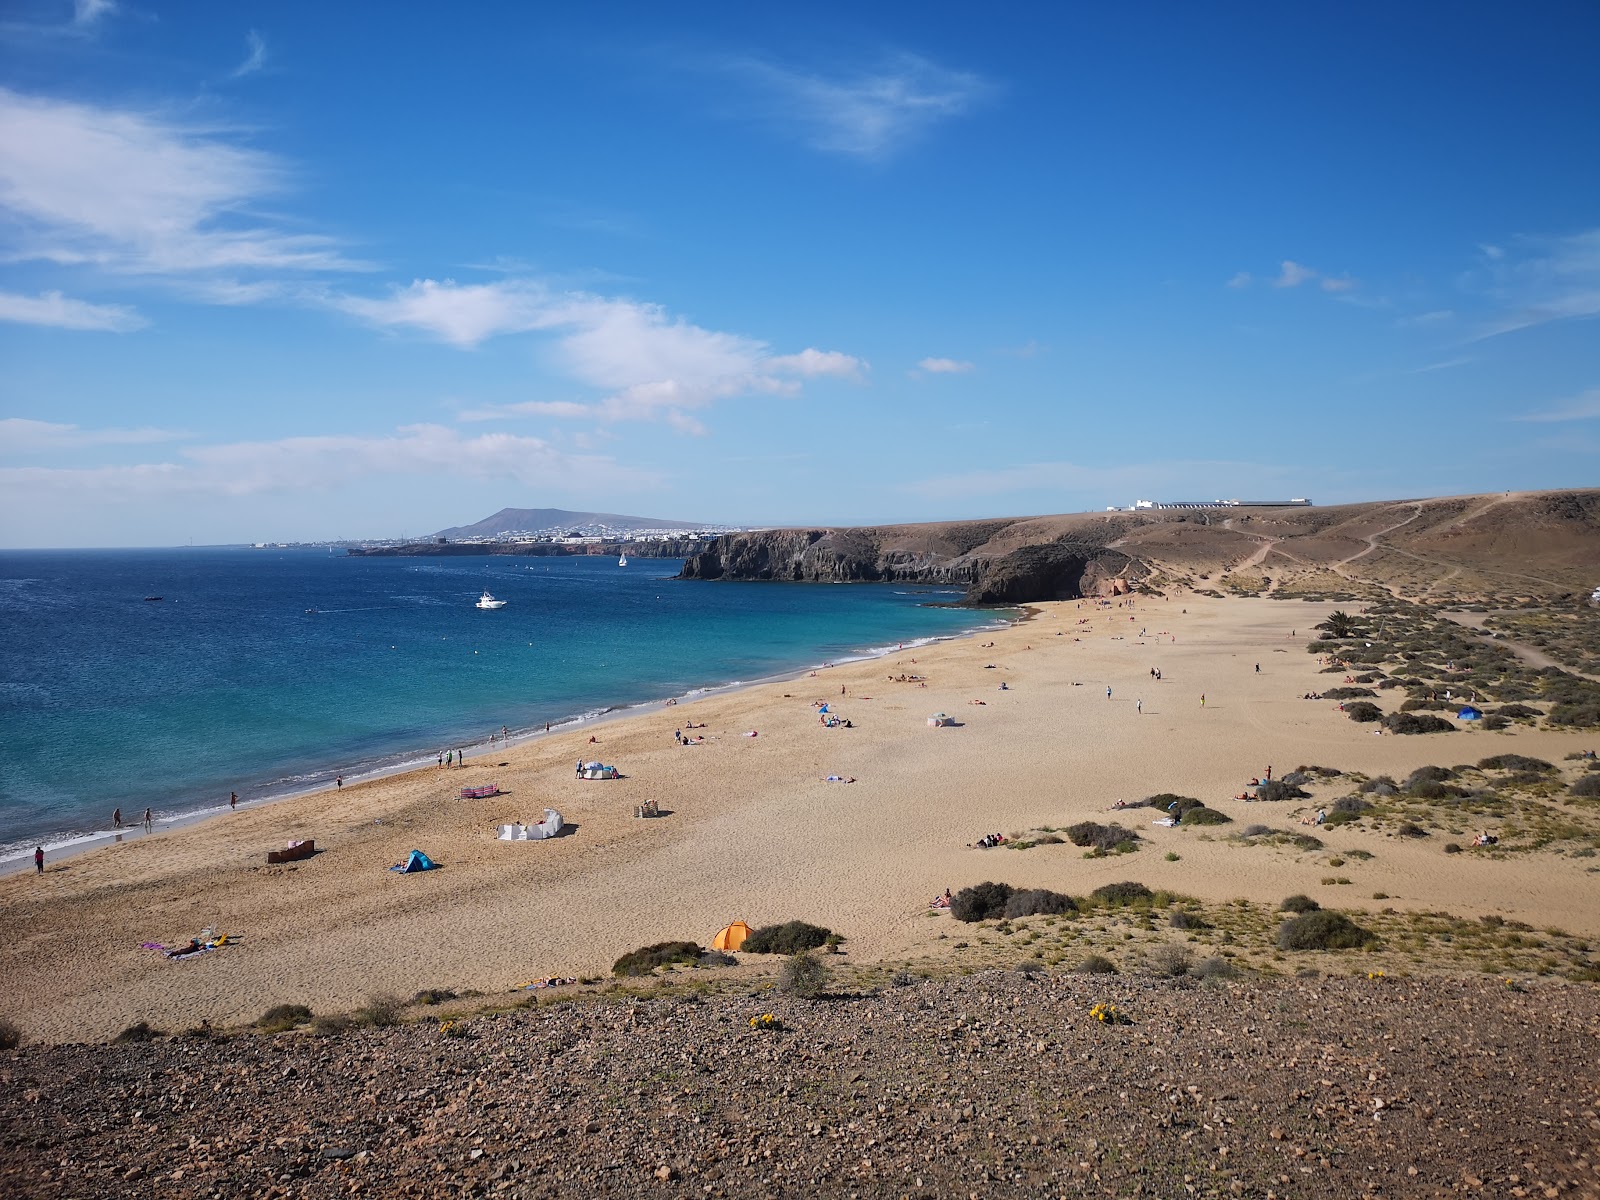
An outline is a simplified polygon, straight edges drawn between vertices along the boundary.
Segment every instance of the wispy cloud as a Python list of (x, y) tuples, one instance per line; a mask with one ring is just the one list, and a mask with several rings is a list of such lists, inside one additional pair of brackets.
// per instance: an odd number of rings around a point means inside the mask
[(1253, 281), (1253, 277), (1251, 273), (1247, 271), (1239, 271), (1228, 281), (1227, 286), (1231, 288), (1238, 289), (1249, 287)]
[(392, 434), (302, 437), (190, 447), (173, 460), (101, 467), (0, 467), (0, 493), (17, 500), (51, 490), (109, 498), (173, 494), (233, 496), (285, 491), (328, 490), (367, 476), (388, 474), (510, 480), (531, 487), (584, 484), (596, 488), (635, 489), (658, 481), (654, 474), (626, 469), (607, 456), (567, 454), (541, 439), (494, 432), (469, 438), (453, 428), (428, 424), (403, 426)]
[(48, 291), (35, 296), (0, 291), (0, 321), (4, 321), (74, 330), (127, 332), (147, 327), (148, 321), (133, 309), (122, 305), (97, 304), (64, 296), (60, 291)]
[(1453, 320), (1456, 315), (1453, 310), (1443, 309), (1425, 312), (1397, 319), (1395, 325), (1401, 327), (1424, 327), (1438, 325)]
[(1409, 374), (1424, 374), (1453, 368), (1469, 364), (1475, 360), (1469, 356), (1463, 356), (1424, 365), (1410, 370)]
[(921, 374), (960, 374), (972, 372), (974, 365), (971, 361), (956, 360), (948, 357), (928, 357), (919, 361), (915, 370), (908, 373), (915, 377)]
[(256, 30), (252, 29), (247, 33), (247, 56), (230, 74), (230, 78), (241, 78), (258, 72), (265, 66), (268, 56), (267, 46), (264, 40)]
[(381, 298), (337, 296), (329, 303), (377, 327), (415, 329), (465, 349), (499, 335), (537, 332), (552, 336), (555, 365), (574, 381), (605, 394), (594, 402), (573, 400), (531, 401), (463, 412), (462, 419), (485, 420), (512, 414), (606, 421), (664, 420), (690, 432), (704, 429), (690, 413), (720, 400), (750, 393), (796, 395), (804, 379), (859, 377), (867, 366), (862, 360), (841, 352), (808, 348), (793, 354), (774, 354), (766, 343), (740, 334), (709, 330), (667, 313), (659, 305), (576, 292), (558, 292), (537, 281), (510, 279), (480, 285), (420, 279)]
[(793, 130), (816, 150), (872, 160), (887, 158), (938, 123), (968, 112), (993, 93), (993, 86), (975, 73), (947, 68), (913, 54), (897, 54), (875, 68), (848, 72), (811, 71), (751, 58), (730, 59), (724, 64), (728, 71), (753, 83), (767, 98), (766, 117)]
[(1275, 288), (1290, 288), (1297, 287), (1306, 281), (1313, 280), (1317, 277), (1317, 271), (1291, 260), (1284, 260), (1281, 265), (1280, 274), (1272, 281)]
[(181, 439), (188, 435), (174, 431), (148, 427), (84, 429), (77, 425), (49, 422), (23, 418), (0, 418), (0, 453), (11, 455), (24, 455), (111, 445), (136, 445), (162, 443)]
[(1472, 340), (1482, 340), (1557, 321), (1591, 318), (1600, 315), (1600, 228), (1558, 238), (1520, 238), (1506, 247), (1480, 246), (1484, 259), (1478, 271), (1469, 274), (1465, 282), (1469, 290), (1482, 290), (1502, 306), (1502, 311), (1479, 328)]
[(3, 253), (10, 259), (96, 265), (117, 272), (164, 275), (220, 271), (314, 272), (361, 269), (363, 265), (345, 258), (329, 237), (288, 231), (259, 217), (254, 209), (265, 198), (288, 189), (289, 172), (275, 156), (235, 144), (223, 130), (185, 125), (158, 114), (25, 95), (0, 87), (0, 211), (10, 224)]
[(79, 28), (89, 28), (95, 26), (104, 18), (115, 12), (118, 8), (117, 0), (74, 0), (74, 12), (73, 25)]
[(1562, 422), (1600, 419), (1600, 388), (1591, 388), (1544, 411), (1522, 415), (1514, 419), (1530, 422)]

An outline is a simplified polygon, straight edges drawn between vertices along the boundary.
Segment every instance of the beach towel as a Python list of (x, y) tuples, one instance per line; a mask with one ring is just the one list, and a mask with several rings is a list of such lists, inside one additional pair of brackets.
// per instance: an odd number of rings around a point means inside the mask
[(1161, 818), (1152, 822), (1152, 825), (1164, 827), (1174, 827), (1179, 823), (1177, 819), (1171, 818)]

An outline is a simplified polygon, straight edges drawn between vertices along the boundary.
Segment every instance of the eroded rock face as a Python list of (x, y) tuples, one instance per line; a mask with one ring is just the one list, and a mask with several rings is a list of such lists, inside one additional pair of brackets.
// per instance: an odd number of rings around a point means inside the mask
[(976, 546), (946, 530), (928, 534), (920, 547), (899, 529), (777, 530), (723, 536), (701, 553), (686, 560), (681, 578), (810, 582), (920, 582), (967, 588), (967, 603), (1010, 604), (1094, 594), (1119, 594), (1127, 589), (1132, 559), (1089, 542), (1055, 543), (1009, 548), (986, 541)]

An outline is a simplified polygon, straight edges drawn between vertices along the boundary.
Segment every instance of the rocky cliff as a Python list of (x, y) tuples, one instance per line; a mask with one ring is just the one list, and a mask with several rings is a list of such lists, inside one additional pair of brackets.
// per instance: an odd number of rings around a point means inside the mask
[(638, 542), (573, 545), (549, 543), (501, 542), (442, 543), (427, 542), (390, 546), (348, 548), (347, 553), (352, 556), (386, 557), (391, 556), (414, 557), (520, 556), (541, 557), (580, 556), (616, 557), (624, 551), (633, 558), (684, 558), (701, 552), (707, 545), (707, 539), (686, 538), (682, 539), (661, 539)]

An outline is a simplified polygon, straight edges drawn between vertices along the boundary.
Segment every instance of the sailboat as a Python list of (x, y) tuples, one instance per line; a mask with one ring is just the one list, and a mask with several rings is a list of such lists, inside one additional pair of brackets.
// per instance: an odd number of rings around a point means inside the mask
[(628, 559), (624, 550), (619, 557), (618, 566), (624, 568), (628, 566)]
[(485, 610), (496, 610), (506, 606), (507, 601), (495, 599), (486, 589), (474, 607)]

